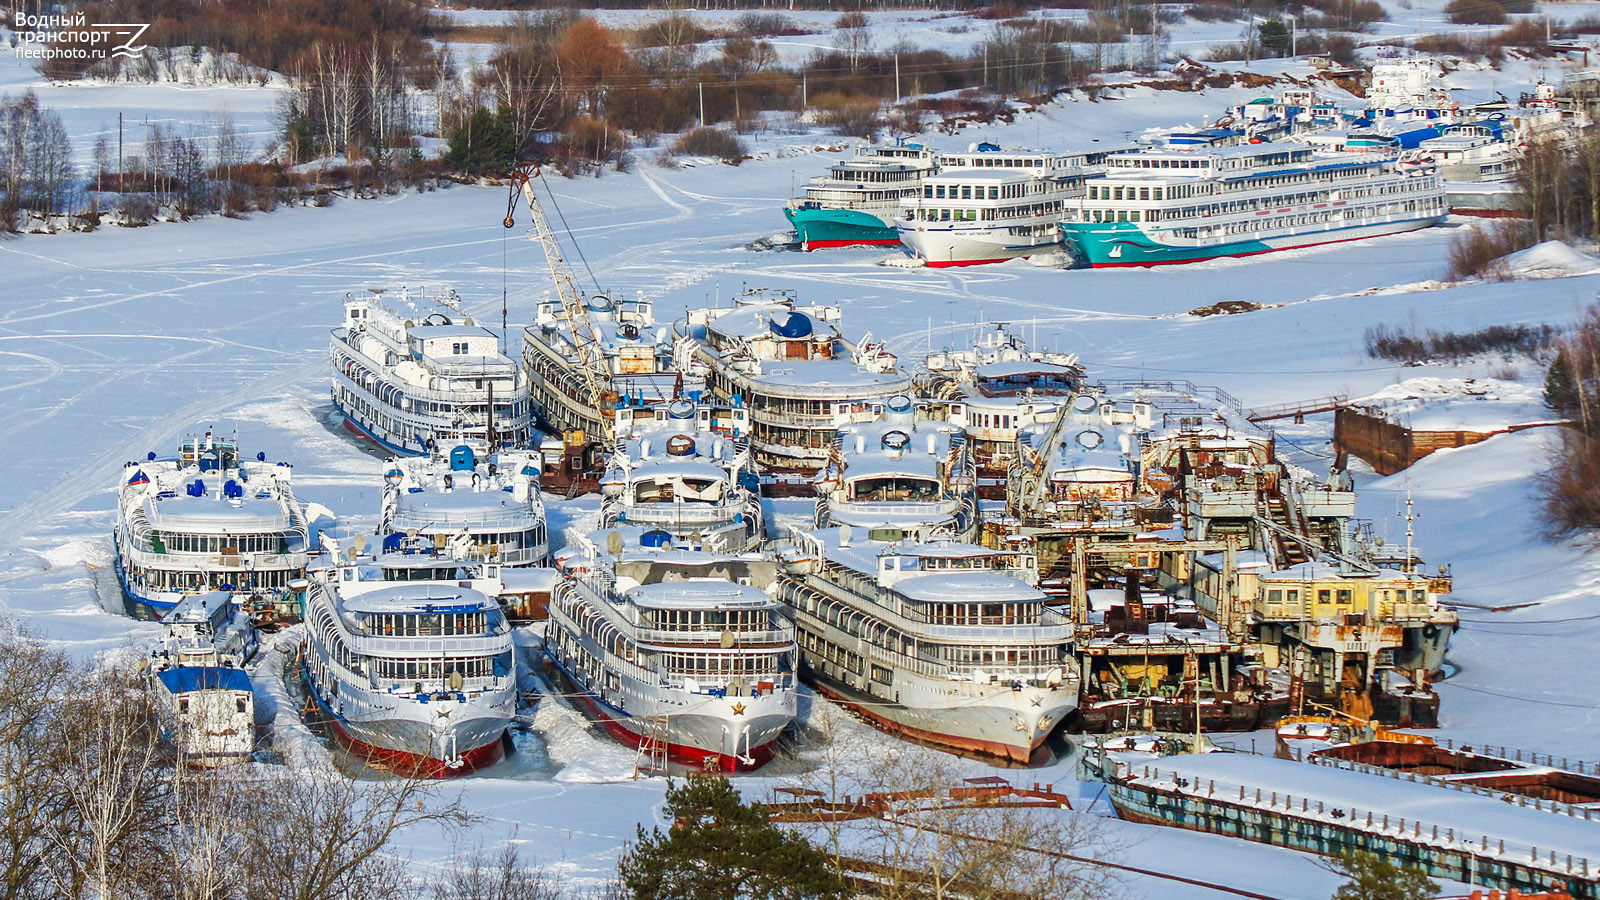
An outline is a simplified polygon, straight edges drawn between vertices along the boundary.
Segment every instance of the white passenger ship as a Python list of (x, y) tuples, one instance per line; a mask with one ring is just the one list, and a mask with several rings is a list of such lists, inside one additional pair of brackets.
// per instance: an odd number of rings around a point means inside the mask
[(372, 291), (369, 296), (346, 296), (343, 324), (331, 333), (332, 401), (350, 429), (400, 455), (424, 455), (449, 436), (516, 447), (527, 446), (533, 434), (528, 385), (517, 362), (501, 351), (501, 336), (479, 325), (462, 312), (455, 292), (438, 299), (415, 303), (403, 292), (396, 306), (384, 304), (381, 291)]
[(469, 444), (457, 444), (446, 452), (437, 448), (430, 456), (416, 459), (393, 458), (386, 466), (379, 532), (388, 535), (413, 535), (444, 544), (458, 537), (466, 541), (461, 558), (517, 566), (544, 565), (549, 555), (545, 509), (539, 488), (540, 458), (535, 452), (505, 449), (490, 453)]
[(905, 200), (894, 222), (902, 243), (917, 258), (934, 267), (962, 266), (996, 262), (1060, 250), (1062, 238), (1059, 222), (1069, 202), (1082, 196), (1086, 155), (1002, 149), (992, 144), (982, 144), (970, 153), (944, 155), (942, 170), (923, 179), (920, 193)]
[(923, 537), (941, 536), (962, 541), (977, 541), (981, 527), (975, 472), (962, 428), (934, 417), (928, 402), (915, 403), (906, 395), (895, 395), (876, 408), (872, 421), (848, 424), (838, 430), (834, 454), (818, 478), (814, 520), (816, 528), (848, 524), (860, 529), (892, 526)]
[(673, 548), (664, 532), (629, 529), (599, 532), (604, 548), (585, 537), (558, 561), (559, 579), (552, 594), (545, 646), (549, 658), (578, 690), (578, 702), (616, 739), (652, 757), (723, 772), (748, 771), (771, 759), (776, 739), (796, 716), (796, 649), (793, 628), (770, 593), (777, 565), (764, 559)]
[(917, 195), (922, 178), (938, 169), (938, 157), (932, 150), (914, 142), (897, 142), (893, 144), (857, 148), (853, 157), (833, 164), (828, 175), (810, 178), (803, 198), (789, 200), (784, 215), (795, 228), (803, 251), (854, 245), (899, 244), (901, 240), (893, 224), (903, 199)]
[[(765, 473), (810, 476), (827, 463), (839, 417), (855, 407), (867, 409), (869, 401), (911, 391), (911, 380), (900, 368), (898, 359), (868, 333), (856, 344), (840, 335), (841, 310), (835, 306), (797, 306), (792, 291), (748, 291), (731, 306), (692, 310), (677, 324), (677, 359), (680, 368), (702, 378), (714, 398), (750, 409), (752, 453)], [(808, 483), (780, 481), (786, 488), (810, 492)]]
[(930, 353), (919, 372), (919, 386), (926, 395), (948, 403), (948, 421), (964, 429), (978, 474), (979, 494), (986, 499), (1003, 499), (1005, 482), (1016, 459), (1016, 440), (1023, 428), (1053, 421), (1061, 407), (1083, 386), (1085, 373), (1077, 354), (1034, 350), (1000, 323), (980, 337), (970, 349)]
[(535, 323), (524, 330), (523, 362), (529, 382), (535, 414), (542, 426), (557, 436), (577, 432), (597, 438), (605, 433), (601, 417), (609, 417), (621, 397), (640, 403), (667, 401), (692, 388), (674, 368), (670, 325), (655, 323), (652, 303), (641, 297), (635, 300), (615, 299), (599, 293), (585, 301), (585, 315), (597, 341), (611, 379), (609, 395), (591, 397), (580, 369), (578, 347), (561, 301), (547, 298), (539, 303)]
[(243, 667), (259, 652), (259, 637), (246, 614), (227, 593), (215, 591), (186, 596), (161, 620), (165, 631), (161, 645), (151, 653), (147, 673), (163, 701), (160, 718), (165, 735), (177, 750), (182, 761), (192, 766), (211, 767), (250, 759), (255, 743), (254, 701), (250, 681)]
[(607, 528), (620, 524), (664, 531), (678, 542), (691, 541), (724, 552), (740, 553), (757, 548), (763, 536), (759, 482), (754, 472), (748, 442), (750, 428), (748, 408), (680, 400), (644, 405), (624, 404), (616, 410), (617, 448), (602, 484), (601, 526)]
[(460, 568), (455, 563), (418, 555), (411, 561), (386, 556), (364, 561), (353, 552), (342, 560), (335, 551), (333, 565), (314, 571), (306, 601), (306, 636), (302, 670), (311, 696), (328, 720), (339, 742), (368, 761), (406, 775), (441, 777), (463, 774), (504, 758), (504, 736), (516, 708), (516, 671), (510, 626), (492, 593), (499, 588), (498, 566), (486, 566), (461, 581), (413, 580), (413, 576)]
[(304, 576), (308, 558), (308, 521), (290, 486), (292, 468), (285, 462), (268, 462), (260, 452), (253, 461), (239, 459), (236, 439), (219, 438), (209, 431), (202, 436), (184, 438), (177, 457), (159, 459), (152, 451), (144, 461), (127, 463), (122, 473), (114, 538), (118, 572), (126, 596), (141, 615), (170, 611), (185, 595), (215, 590), (226, 592), (240, 602), (270, 599), (287, 592), (291, 583)]
[(1429, 172), (1406, 172), (1388, 155), (1350, 154), (1319, 156), (1310, 146), (1261, 144), (1196, 152), (1157, 150), (1111, 155), (1104, 178), (1091, 179), (1082, 200), (1062, 225), (1074, 255), (1091, 267), (1163, 265), (1313, 246), (1410, 231), (1437, 224), (1447, 213), (1443, 182)]
[(1074, 627), (1064, 614), (1045, 605), (1034, 556), (956, 543), (900, 543), (889, 529), (861, 535), (846, 526), (797, 534), (798, 549), (789, 553), (778, 595), (794, 616), (806, 669), (818, 688), (890, 730), (949, 747), (1027, 763), (1041, 743), (1077, 707), (1079, 678), (1073, 651)]

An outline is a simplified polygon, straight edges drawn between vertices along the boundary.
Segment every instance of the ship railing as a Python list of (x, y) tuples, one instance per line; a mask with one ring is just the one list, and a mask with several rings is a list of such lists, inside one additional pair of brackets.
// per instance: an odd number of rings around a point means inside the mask
[(961, 500), (904, 501), (863, 501), (851, 500), (829, 505), (834, 509), (854, 513), (912, 517), (952, 516), (960, 510)]
[[(725, 633), (721, 630), (680, 630), (638, 629), (635, 633), (639, 641), (654, 644), (689, 644), (712, 645), (713, 652), (726, 652), (744, 649), (758, 649), (769, 650), (775, 645), (794, 644), (794, 635), (792, 629), (777, 629), (754, 631), (732, 631), (734, 641), (733, 646), (724, 649), (719, 647)], [(762, 645), (759, 647), (748, 647), (744, 645)]]
[[(759, 683), (772, 683), (774, 692), (794, 689), (795, 683), (794, 674), (781, 672), (761, 673), (708, 673), (688, 675), (676, 673), (653, 673), (650, 677), (655, 679), (661, 687), (697, 694), (721, 696), (731, 687), (734, 680), (743, 680), (747, 688), (754, 690)], [(686, 686), (685, 679), (694, 679), (698, 690), (689, 691)]]
[[(1513, 792), (1499, 790), (1446, 776), (1434, 776), (1308, 753), (1298, 747), (1294, 753), (1297, 761), (1321, 766), (1417, 783), (1424, 783), (1443, 788), (1489, 797), (1515, 805), (1565, 815), (1586, 820), (1600, 819), (1600, 809), (1529, 796)], [(1510, 774), (1514, 769), (1495, 773), (1479, 772), (1465, 772), (1460, 775), (1482, 776)]]
[(619, 520), (635, 524), (699, 525), (732, 523), (734, 515), (744, 511), (744, 502), (740, 502), (721, 506), (700, 506), (680, 505), (669, 502), (623, 506), (618, 509)]
[[(462, 526), (494, 525), (508, 531), (532, 529), (544, 520), (537, 507), (529, 503), (515, 501), (509, 492), (497, 488), (473, 492), (483, 495), (484, 499), (506, 499), (507, 506), (474, 510), (457, 508), (430, 514), (402, 510), (397, 512), (392, 523), (398, 530), (418, 529), (420, 533), (456, 533)], [(456, 488), (456, 492), (470, 489)]]
[(1102, 379), (1097, 385), (1108, 390), (1142, 390), (1181, 394), (1191, 397), (1209, 397), (1236, 410), (1244, 410), (1242, 404), (1236, 397), (1218, 387), (1197, 385), (1187, 380)]
[(387, 657), (403, 657), (409, 659), (423, 659), (439, 656), (444, 653), (489, 656), (503, 652), (510, 647), (504, 631), (497, 635), (467, 636), (458, 635), (430, 637), (394, 637), (354, 636), (350, 638), (351, 649), (360, 654)]
[[(796, 378), (802, 377), (794, 372), (804, 369), (805, 361), (763, 360), (764, 374), (755, 377), (760, 379), (759, 386), (745, 393), (757, 393), (775, 397), (801, 399), (820, 399), (832, 402), (852, 402), (884, 398), (897, 394), (911, 394), (913, 387), (910, 378), (893, 371), (880, 373), (863, 372), (870, 375), (897, 376), (893, 381), (853, 384), (810, 384), (798, 381), (780, 382), (773, 380), (777, 377), (792, 374)], [(798, 415), (771, 409), (751, 406), (751, 415), (753, 419), (763, 415), (792, 417), (796, 423), (818, 422), (830, 426), (835, 420), (832, 412)]]
[(1474, 745), (1466, 744), (1458, 746), (1453, 740), (1446, 738), (1436, 738), (1435, 744), (1449, 750), (1513, 762), (1523, 763), (1530, 766), (1541, 766), (1600, 777), (1600, 762), (1589, 761), (1555, 756), (1517, 748), (1509, 748), (1503, 745), (1496, 747), (1485, 744)]
[[(1324, 825), (1364, 832), (1393, 841), (1426, 844), (1435, 849), (1493, 859), (1567, 877), (1591, 878), (1596, 873), (1597, 861), (1549, 848), (1502, 838), (1493, 838), (1483, 833), (1393, 815), (1389, 813), (1328, 802), (1210, 778), (1188, 777), (1175, 770), (1163, 770), (1157, 765), (1117, 764), (1111, 782), (1125, 787), (1146, 788), (1255, 809)], [(1600, 811), (1582, 810), (1575, 818), (1600, 818)], [(1416, 780), (1407, 773), (1398, 773), (1401, 780)], [(1460, 789), (1451, 784), (1446, 789)]]
[[(417, 385), (400, 380), (389, 380), (384, 383), (393, 385), (405, 396), (417, 399), (436, 401), (454, 405), (466, 403), (487, 405), (488, 388), (467, 387), (458, 389), (441, 390)], [(498, 387), (495, 392), (496, 398), (497, 418), (501, 408), (527, 399), (528, 389), (525, 379), (516, 377), (509, 391)], [(336, 373), (352, 384), (371, 395), (371, 388), (337, 370)], [(463, 379), (474, 377), (463, 375)]]

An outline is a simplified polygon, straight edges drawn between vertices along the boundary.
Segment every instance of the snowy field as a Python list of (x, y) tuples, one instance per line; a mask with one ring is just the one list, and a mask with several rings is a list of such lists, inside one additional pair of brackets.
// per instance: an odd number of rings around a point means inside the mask
[[(85, 657), (151, 641), (157, 629), (104, 611), (116, 598), (110, 537), (118, 473), (125, 461), (170, 450), (185, 432), (213, 425), (238, 432), (245, 449), (294, 463), (296, 489), (321, 529), (370, 530), (378, 516), (380, 459), (336, 428), (327, 396), (327, 342), (345, 293), (372, 287), (454, 287), (484, 321), (496, 321), (504, 289), (514, 333), (550, 285), (542, 257), (519, 227), (503, 230), (504, 188), (460, 187), (229, 219), (0, 240), (0, 436), (14, 449), (0, 488), (0, 607), (34, 631)], [(1487, 359), (1457, 366), (1408, 367), (1366, 357), (1361, 334), (1373, 324), (1460, 331), (1492, 324), (1568, 323), (1597, 296), (1600, 275), (1443, 285), (1445, 246), (1462, 221), (1424, 232), (1352, 244), (1155, 270), (1066, 271), (1021, 261), (963, 270), (896, 269), (883, 248), (802, 253), (746, 247), (787, 228), (779, 209), (794, 187), (846, 152), (842, 140), (761, 138), (758, 158), (735, 168), (710, 163), (669, 170), (642, 161), (633, 173), (549, 183), (598, 284), (619, 294), (653, 297), (659, 319), (728, 299), (746, 286), (795, 288), (803, 301), (840, 303), (852, 334), (870, 330), (910, 363), (930, 348), (964, 345), (982, 322), (1009, 321), (1037, 345), (1079, 353), (1094, 377), (1180, 379), (1222, 387), (1253, 407), (1334, 394), (1398, 399), (1472, 379), (1493, 389), (1445, 407), (1476, 422), (1537, 419), (1540, 370), (1530, 362)], [(1541, 536), (1535, 491), (1549, 436), (1536, 429), (1436, 454), (1396, 477), (1357, 476), (1362, 514), (1391, 540), (1404, 540), (1398, 513), (1408, 492), (1418, 504), (1417, 538), (1430, 563), (1451, 563), (1464, 624), (1448, 657), (1457, 674), (1441, 685), (1443, 736), (1592, 759), (1600, 727), (1600, 673), (1590, 662), (1599, 637), (1600, 559), (1589, 544)], [(486, 820), (465, 846), (515, 840), (540, 861), (580, 878), (604, 878), (637, 823), (654, 824), (664, 784), (630, 779), (634, 755), (590, 734), (568, 708), (545, 702), (514, 761), (453, 785)], [(0, 53), (0, 91), (32, 84), (65, 118), (81, 156), (118, 113), (195, 125), (224, 104), (255, 135), (267, 134), (277, 94), (263, 89), (38, 84), (31, 71)], [(1261, 93), (1234, 89), (1169, 95), (1138, 87), (1101, 102), (1062, 101), (1010, 125), (929, 138), (939, 148), (983, 140), (1048, 147), (1120, 142), (1151, 127), (1193, 123)], [(1336, 880), (1307, 857), (1253, 844), (1123, 824), (1122, 861), (1288, 898), (1326, 898)], [(1331, 426), (1325, 417), (1280, 430), (1299, 464), (1326, 472)], [(1495, 72), (1462, 70), (1451, 77), (1474, 96), (1525, 89), (1539, 74), (1529, 65)], [(594, 523), (595, 500), (549, 500), (553, 540)], [(1130, 875), (1131, 894), (1155, 898), (1221, 898), (1210, 889)], [(444, 835), (414, 833), (405, 847), (425, 870), (456, 849)], [(1070, 758), (1044, 771), (1009, 774), (1078, 792)], [(1187, 311), (1223, 300), (1252, 300), (1263, 310), (1198, 319)], [(902, 746), (858, 726), (859, 738), (886, 753)], [(741, 782), (761, 795), (777, 775)], [(1079, 808), (1096, 808), (1093, 786), (1083, 787)], [(791, 502), (774, 507), (786, 519), (802, 510)], [(1268, 747), (1269, 735), (1234, 738)]]

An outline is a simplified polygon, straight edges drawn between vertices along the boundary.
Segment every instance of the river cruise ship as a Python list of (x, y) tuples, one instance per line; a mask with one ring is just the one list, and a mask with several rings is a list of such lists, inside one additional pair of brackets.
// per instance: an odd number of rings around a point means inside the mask
[(1023, 428), (1053, 421), (1059, 410), (1084, 384), (1085, 372), (1076, 354), (1033, 350), (1002, 323), (982, 335), (970, 349), (930, 353), (918, 372), (922, 393), (948, 403), (948, 421), (964, 429), (977, 472), (980, 497), (987, 499), (1004, 499), (1005, 483), (1016, 460), (1016, 440)]
[(491, 453), (469, 444), (457, 444), (447, 452), (437, 449), (426, 458), (393, 458), (386, 466), (381, 505), (380, 534), (416, 536), (442, 544), (462, 538), (461, 558), (517, 566), (544, 565), (549, 553), (545, 510), (539, 487), (541, 459), (536, 452), (506, 449)]
[(1388, 155), (1362, 154), (1318, 155), (1312, 148), (1298, 145), (1261, 144), (1194, 152), (1157, 150), (1111, 155), (1104, 178), (1092, 179), (1062, 225), (1073, 254), (1090, 267), (1151, 266), (1257, 254), (1406, 232), (1435, 225), (1447, 214), (1443, 181), (1427, 171), (1407, 171)]
[(1068, 616), (1045, 604), (1034, 555), (950, 542), (907, 543), (892, 529), (875, 529), (864, 534), (845, 526), (796, 534), (797, 548), (788, 552), (778, 594), (794, 617), (806, 671), (819, 689), (891, 731), (951, 748), (1027, 763), (1047, 736), (1077, 707), (1079, 687), (1078, 667), (1073, 652), (1074, 628)]
[(937, 171), (938, 157), (932, 150), (912, 141), (858, 148), (852, 158), (834, 163), (828, 175), (811, 178), (805, 189), (805, 197), (790, 200), (784, 211), (804, 251), (855, 245), (898, 245), (901, 239), (893, 224), (903, 199), (917, 194), (923, 177)]
[(528, 384), (516, 362), (502, 351), (502, 336), (479, 325), (461, 311), (459, 298), (453, 293), (437, 299), (414, 301), (404, 292), (395, 305), (386, 304), (380, 291), (346, 296), (343, 323), (331, 333), (332, 402), (351, 429), (397, 455), (425, 455), (448, 437), (466, 437), (482, 442), (527, 447), (532, 435)]
[(935, 411), (927, 401), (916, 402), (904, 395), (895, 395), (876, 408), (872, 421), (845, 425), (838, 430), (834, 454), (818, 478), (814, 520), (816, 528), (847, 524), (859, 529), (890, 527), (923, 537), (976, 541), (981, 527), (975, 473), (963, 429), (933, 416)]
[(286, 462), (268, 462), (263, 452), (254, 460), (240, 460), (236, 438), (221, 438), (209, 430), (202, 436), (183, 439), (177, 457), (159, 458), (152, 451), (144, 461), (127, 463), (121, 475), (114, 539), (120, 583), (135, 615), (158, 615), (174, 608), (187, 594), (223, 591), (241, 602), (268, 602), (290, 590), (291, 583), (303, 578), (309, 557), (307, 519), (290, 486), (292, 469)]
[(901, 241), (913, 256), (934, 267), (962, 266), (996, 262), (1060, 250), (1062, 235), (1059, 224), (1065, 210), (1083, 194), (1085, 155), (1004, 149), (984, 143), (970, 153), (945, 155), (940, 172), (922, 179), (921, 192), (904, 200), (894, 223)]
[(588, 327), (598, 342), (611, 382), (608, 391), (600, 397), (591, 396), (580, 368), (578, 346), (562, 302), (547, 297), (538, 306), (535, 323), (524, 330), (523, 361), (530, 386), (534, 412), (542, 428), (568, 438), (570, 443), (582, 443), (584, 436), (598, 438), (605, 433), (601, 416), (607, 418), (622, 397), (641, 403), (668, 401), (691, 387), (673, 367), (671, 327), (655, 323), (652, 303), (641, 297), (633, 300), (617, 299), (599, 293), (583, 303)]
[(551, 597), (545, 647), (550, 660), (576, 689), (576, 701), (613, 736), (656, 762), (675, 762), (713, 771), (749, 771), (771, 759), (776, 739), (796, 717), (795, 630), (771, 594), (777, 564), (758, 557), (710, 553), (685, 545), (674, 545), (664, 532), (625, 528), (605, 531), (580, 541), (558, 560), (558, 581)]
[(664, 531), (678, 542), (689, 540), (725, 552), (739, 553), (757, 548), (764, 535), (758, 480), (753, 469), (748, 442), (750, 428), (748, 408), (679, 400), (645, 405), (624, 404), (615, 411), (618, 446), (602, 483), (601, 525), (606, 529), (619, 524)]
[(493, 594), (499, 583), (498, 566), (486, 566), (469, 580), (423, 580), (412, 577), (460, 566), (418, 554), (412, 566), (400, 559), (362, 559), (355, 545), (345, 556), (333, 551), (331, 564), (314, 571), (306, 601), (303, 670), (310, 695), (328, 721), (338, 742), (370, 763), (407, 775), (436, 778), (463, 774), (504, 758), (504, 734), (516, 710), (516, 676), (511, 629)]
[(755, 462), (780, 483), (810, 494), (808, 479), (828, 461), (837, 427), (858, 410), (867, 415), (872, 401), (912, 391), (911, 378), (901, 370), (898, 359), (868, 333), (855, 343), (841, 336), (839, 306), (798, 306), (792, 291), (755, 291), (743, 293), (732, 306), (691, 310), (677, 325), (677, 357), (680, 368), (702, 378), (711, 395), (721, 401), (750, 409), (750, 441)]

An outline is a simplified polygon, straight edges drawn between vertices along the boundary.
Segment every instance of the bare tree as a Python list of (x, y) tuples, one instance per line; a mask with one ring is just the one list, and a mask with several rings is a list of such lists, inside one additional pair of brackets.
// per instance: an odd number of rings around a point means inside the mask
[(73, 815), (72, 800), (66, 789), (71, 773), (65, 757), (56, 751), (62, 710), (78, 674), (68, 658), (8, 623), (0, 623), (0, 824), (0, 899), (17, 900), (46, 895), (51, 874), (49, 863), (56, 855), (55, 831)]
[(444, 877), (432, 885), (433, 900), (560, 900), (566, 894), (544, 870), (523, 861), (516, 845), (508, 842), (497, 852), (489, 854), (480, 849), (460, 857), (446, 871)]
[(855, 69), (860, 63), (861, 59), (869, 53), (871, 48), (871, 39), (866, 15), (859, 11), (850, 11), (840, 15), (834, 22), (835, 34), (833, 40), (835, 48), (848, 57), (850, 66)]
[(246, 853), (251, 869), (250, 900), (384, 900), (401, 894), (407, 880), (406, 864), (387, 850), (396, 833), (414, 826), (454, 827), (473, 821), (457, 800), (441, 802), (431, 782), (416, 777), (369, 781), (349, 779), (325, 763), (270, 773), (259, 789), (273, 800), (271, 815), (258, 816), (246, 836)]

